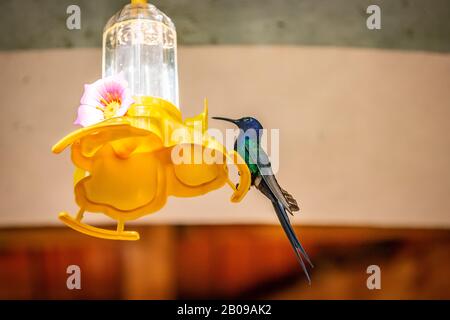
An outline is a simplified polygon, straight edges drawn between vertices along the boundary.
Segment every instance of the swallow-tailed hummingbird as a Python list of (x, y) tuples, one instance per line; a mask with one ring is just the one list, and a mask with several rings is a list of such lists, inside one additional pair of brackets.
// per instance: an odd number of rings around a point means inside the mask
[(252, 179), (252, 184), (270, 200), (276, 212), (278, 218), (295, 252), (297, 259), (301, 266), (307, 278), (309, 283), (311, 283), (310, 277), (304, 262), (303, 257), (312, 268), (313, 266), (306, 252), (299, 241), (291, 225), (287, 212), (292, 213), (299, 210), (296, 200), (286, 191), (280, 187), (274, 174), (268, 156), (261, 146), (261, 137), (263, 133), (263, 127), (257, 119), (250, 117), (246, 117), (236, 120), (220, 117), (213, 117), (213, 119), (221, 120), (231, 122), (239, 127), (240, 132), (234, 144), (234, 148), (245, 161), (251, 173)]

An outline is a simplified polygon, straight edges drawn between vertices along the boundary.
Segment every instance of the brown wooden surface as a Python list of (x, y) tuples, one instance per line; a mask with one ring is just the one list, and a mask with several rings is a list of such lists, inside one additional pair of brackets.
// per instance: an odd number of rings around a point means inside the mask
[[(443, 230), (413, 230), (364, 228), (298, 227), (297, 232), (315, 264), (312, 274), (313, 281), (312, 286), (308, 286), (281, 228), (273, 226), (196, 226), (189, 227), (154, 226), (138, 228), (142, 239), (136, 242), (122, 242), (94, 239), (64, 228), (10, 229), (0, 230), (0, 298), (5, 299), (97, 299), (102, 298), (125, 299), (206, 298), (284, 298), (288, 299), (335, 298), (351, 299), (450, 298), (450, 279), (447, 274), (450, 263), (450, 232)], [(380, 265), (382, 273), (382, 290), (371, 291), (366, 288), (366, 267), (372, 264)], [(66, 267), (71, 264), (80, 265), (82, 276), (82, 291), (66, 289)]]

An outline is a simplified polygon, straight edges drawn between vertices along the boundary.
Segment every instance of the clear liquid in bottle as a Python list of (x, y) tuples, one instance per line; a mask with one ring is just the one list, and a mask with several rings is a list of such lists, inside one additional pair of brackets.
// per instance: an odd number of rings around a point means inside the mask
[(152, 4), (128, 4), (109, 20), (103, 34), (103, 77), (121, 74), (127, 81), (134, 96), (149, 96), (158, 97), (166, 100), (178, 107), (179, 103), (178, 91), (177, 48), (176, 32), (175, 27), (170, 19)]

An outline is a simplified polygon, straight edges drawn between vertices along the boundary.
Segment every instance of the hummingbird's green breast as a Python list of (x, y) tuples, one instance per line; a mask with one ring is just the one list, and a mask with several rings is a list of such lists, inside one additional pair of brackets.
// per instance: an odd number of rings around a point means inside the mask
[(247, 138), (245, 142), (246, 147), (245, 148), (245, 152), (244, 159), (252, 175), (253, 176), (259, 173), (259, 169), (257, 164), (252, 161), (251, 162), (250, 152), (255, 155), (258, 155), (259, 151), (259, 147), (257, 142), (253, 139)]

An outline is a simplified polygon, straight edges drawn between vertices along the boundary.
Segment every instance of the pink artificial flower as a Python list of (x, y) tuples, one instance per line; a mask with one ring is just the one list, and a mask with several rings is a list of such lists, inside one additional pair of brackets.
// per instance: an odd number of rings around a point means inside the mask
[(85, 85), (84, 93), (81, 99), (77, 118), (74, 123), (84, 127), (89, 126), (113, 117), (119, 117), (125, 115), (128, 109), (134, 102), (127, 82), (120, 76), (110, 76), (96, 81), (95, 83)]

